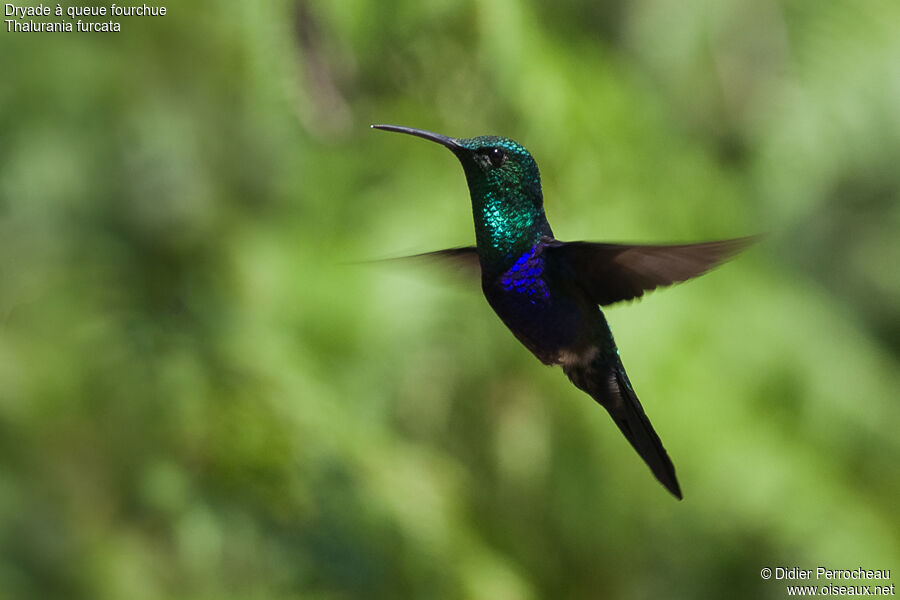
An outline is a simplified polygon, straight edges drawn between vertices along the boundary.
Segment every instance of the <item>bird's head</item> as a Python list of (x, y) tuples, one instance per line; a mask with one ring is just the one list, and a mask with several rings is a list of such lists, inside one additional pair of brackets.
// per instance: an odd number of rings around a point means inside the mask
[(453, 138), (424, 130), (392, 125), (372, 125), (373, 128), (416, 136), (438, 143), (450, 149), (462, 164), (473, 199), (476, 203), (480, 198), (492, 196), (501, 197), (514, 204), (523, 204), (519, 209), (526, 209), (525, 201), (532, 209), (541, 209), (543, 203), (539, 172), (536, 162), (524, 146), (508, 138), (493, 136), (482, 136), (471, 138)]
[(471, 196), (477, 244), (483, 272), (504, 268), (523, 252), (527, 251), (544, 236), (553, 236), (544, 213), (540, 176), (536, 162), (523, 146), (508, 138), (489, 136), (458, 139), (422, 130), (392, 125), (373, 125), (374, 128), (416, 136), (441, 144), (453, 152), (463, 166)]

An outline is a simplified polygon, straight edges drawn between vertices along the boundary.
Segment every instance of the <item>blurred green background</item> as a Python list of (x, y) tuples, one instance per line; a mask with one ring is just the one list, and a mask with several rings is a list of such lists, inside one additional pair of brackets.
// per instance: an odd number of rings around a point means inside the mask
[[(898, 399), (900, 387), (900, 4), (894, 0), (638, 0), (575, 1), (170, 2), (166, 17), (124, 19), (118, 34), (0, 34), (0, 599), (348, 598), (784, 598), (784, 582), (760, 580), (762, 566), (900, 568)], [(472, 243), (474, 237), (465, 179), (453, 156), (435, 144), (367, 129), (375, 121), (411, 125), (463, 137), (496, 132), (524, 142), (541, 165), (548, 216), (559, 238), (641, 242), (692, 241), (767, 232), (765, 241), (709, 276), (607, 311), (630, 377), (678, 469), (686, 500), (679, 503), (663, 490), (600, 408), (555, 369), (544, 368), (508, 333), (483, 300), (478, 285), (442, 268), (357, 262)]]

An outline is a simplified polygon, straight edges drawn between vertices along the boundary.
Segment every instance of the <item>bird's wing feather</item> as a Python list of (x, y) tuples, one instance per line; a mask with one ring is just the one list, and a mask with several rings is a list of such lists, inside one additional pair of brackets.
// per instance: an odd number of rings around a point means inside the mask
[(472, 246), (457, 247), (435, 251), (409, 256), (403, 258), (421, 258), (428, 259), (433, 258), (447, 261), (465, 268), (480, 268), (479, 263), (479, 258), (477, 252), (476, 247)]
[(460, 271), (474, 274), (480, 277), (480, 264), (475, 246), (468, 246), (466, 247), (457, 247), (413, 255), (380, 259), (373, 262), (389, 262), (402, 261), (404, 262), (437, 260), (456, 268)]
[(638, 245), (578, 242), (547, 241), (546, 253), (570, 269), (577, 282), (587, 293), (592, 302), (603, 306), (640, 297), (646, 292), (656, 288), (687, 280), (702, 274), (743, 249), (756, 240), (755, 236), (733, 239), (690, 244), (656, 245)]

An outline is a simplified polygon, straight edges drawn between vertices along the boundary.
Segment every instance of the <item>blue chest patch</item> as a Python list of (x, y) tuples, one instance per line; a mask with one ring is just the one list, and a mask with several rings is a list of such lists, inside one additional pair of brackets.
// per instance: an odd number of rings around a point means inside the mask
[(531, 304), (546, 304), (550, 299), (550, 291), (543, 277), (545, 266), (543, 257), (535, 256), (537, 245), (519, 257), (516, 261), (499, 279), (500, 287), (507, 292), (512, 292), (528, 299)]

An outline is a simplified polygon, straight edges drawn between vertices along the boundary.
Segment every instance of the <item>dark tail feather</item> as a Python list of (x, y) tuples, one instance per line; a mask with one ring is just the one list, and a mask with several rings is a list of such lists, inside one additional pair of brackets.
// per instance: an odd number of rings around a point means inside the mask
[(594, 348), (584, 355), (591, 356), (590, 360), (564, 365), (564, 371), (576, 386), (589, 394), (606, 409), (626, 438), (649, 467), (657, 479), (675, 496), (680, 500), (682, 495), (673, 464), (644, 411), (629, 381), (626, 372), (616, 352), (603, 352), (598, 348)]

